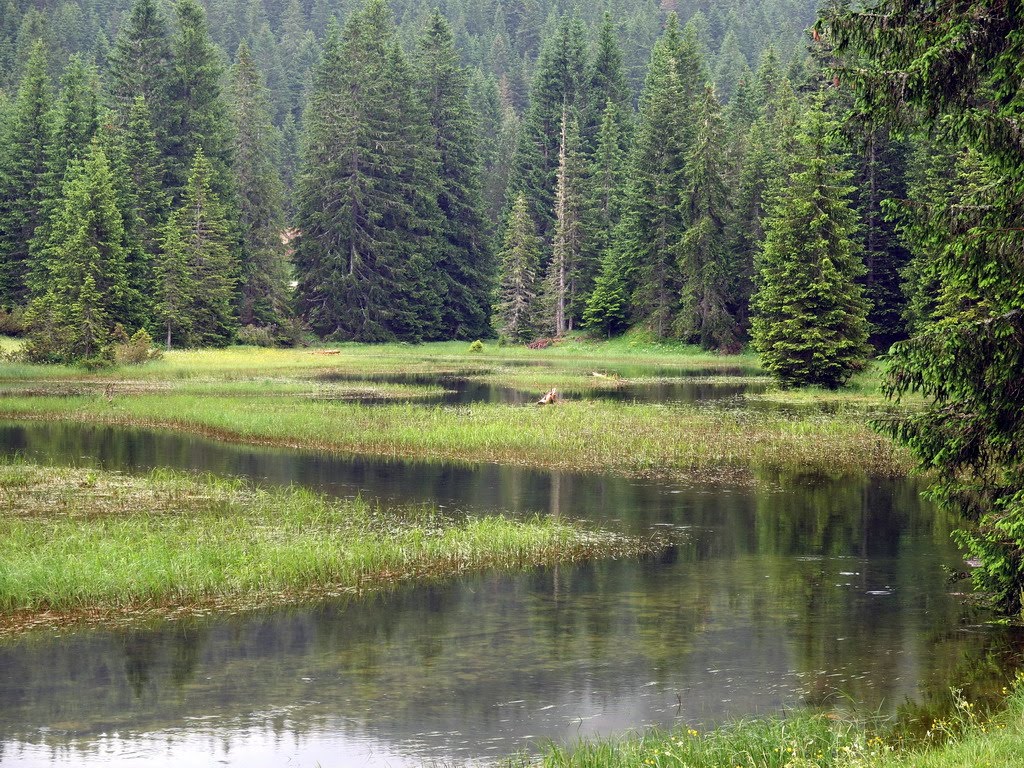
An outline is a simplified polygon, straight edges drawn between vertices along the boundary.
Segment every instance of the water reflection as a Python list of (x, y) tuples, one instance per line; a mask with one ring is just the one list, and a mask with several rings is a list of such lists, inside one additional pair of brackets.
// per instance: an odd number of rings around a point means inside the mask
[(79, 631), (65, 637), (37, 633), (0, 644), (0, 761), (5, 765), (104, 765), (216, 760), (231, 765), (405, 765), (433, 761), (472, 761), (531, 747), (546, 738), (562, 741), (656, 724), (710, 724), (726, 718), (788, 707), (860, 707), (918, 712), (940, 706), (951, 684), (969, 683), (977, 691), (997, 690), (1020, 656), (1022, 640), (1014, 631), (989, 628), (947, 592), (942, 567), (961, 563), (948, 535), (953, 520), (922, 502), (912, 481), (829, 479), (763, 473), (753, 487), (669, 486), (647, 481), (502, 468), (403, 464), (231, 446), (164, 433), (49, 424), (8, 424), (0, 428), (1, 444), (53, 462), (83, 461), (128, 470), (164, 465), (246, 475), (270, 483), (300, 483), (343, 495), (358, 489), (388, 501), (432, 500), (462, 509), (554, 512), (641, 531), (669, 526), (681, 533), (675, 549), (645, 562), (604, 562), (412, 587), (350, 603), (336, 602), (244, 616), (221, 616), (126, 631)]

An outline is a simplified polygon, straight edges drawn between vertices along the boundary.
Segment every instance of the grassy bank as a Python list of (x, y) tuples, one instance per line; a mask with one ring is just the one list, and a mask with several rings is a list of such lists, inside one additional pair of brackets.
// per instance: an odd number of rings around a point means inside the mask
[(549, 747), (540, 763), (547, 768), (734, 768), (1006, 768), (1024, 765), (1024, 689), (1019, 678), (1015, 690), (1009, 693), (1004, 710), (991, 719), (978, 714), (973, 705), (960, 700), (952, 717), (932, 723), (925, 738), (904, 739), (899, 728), (886, 721), (866, 722), (838, 715), (798, 714), (788, 718), (767, 718), (735, 722), (708, 732), (682, 728), (673, 732), (652, 732), (613, 740), (584, 742), (572, 748)]
[(427, 508), (385, 513), (358, 500), (334, 501), (300, 490), (266, 491), (236, 481), (163, 472), (141, 477), (99, 471), (55, 468), (8, 461), (0, 465), (0, 623), (12, 627), (36, 622), (39, 612), (75, 615), (133, 612), (193, 605), (244, 606), (355, 592), (408, 579), (438, 578), (483, 568), (518, 568), (597, 557), (638, 554), (650, 544), (547, 519), (516, 521), (498, 516), (453, 520)]

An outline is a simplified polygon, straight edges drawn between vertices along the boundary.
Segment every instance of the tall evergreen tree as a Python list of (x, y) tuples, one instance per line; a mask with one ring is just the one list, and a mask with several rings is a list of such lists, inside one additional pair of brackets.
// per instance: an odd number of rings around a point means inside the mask
[(479, 146), (476, 121), (469, 102), (469, 80), (466, 72), (460, 64), (450, 28), (439, 12), (434, 11), (419, 42), (418, 66), (419, 92), (424, 100), (432, 130), (434, 147), (439, 163), (438, 169), (439, 183), (437, 203), (443, 218), (442, 240), (435, 275), (437, 293), (442, 299), (440, 334), (442, 338), (477, 338), (489, 332), (488, 316), (494, 269), (482, 207)]
[(537, 291), (537, 274), (539, 267), (541, 243), (529, 212), (529, 206), (525, 194), (520, 193), (514, 201), (505, 231), (503, 248), (499, 254), (500, 264), (499, 283), (493, 317), (494, 327), (501, 337), (520, 342), (529, 341), (535, 334), (533, 321)]
[(96, 356), (101, 350), (114, 324), (127, 320), (133, 303), (133, 288), (128, 284), (124, 243), (125, 235), (110, 166), (98, 141), (94, 141), (83, 160), (73, 162), (69, 169), (59, 213), (53, 220), (50, 232), (51, 243), (47, 248), (45, 292), (39, 294), (30, 307), (29, 318), (33, 328), (28, 351), (30, 357), (46, 362), (71, 362)]
[(891, 421), (888, 431), (915, 452), (925, 466), (941, 468), (935, 491), (963, 506), (968, 526), (958, 538), (982, 564), (973, 572), (977, 586), (992, 594), (999, 608), (1020, 618), (1024, 610), (1024, 418), (1020, 405), (1024, 397), (1024, 278), (1021, 261), (1024, 214), (1020, 192), (1024, 183), (1024, 155), (1020, 140), (1020, 118), (1024, 105), (1020, 62), (1024, 59), (1024, 43), (1019, 6), (979, 1), (922, 3), (889, 0), (868, 14), (849, 6), (837, 6), (835, 18), (820, 26), (820, 31), (833, 36), (840, 56), (849, 56), (854, 65), (836, 74), (857, 89), (859, 104), (873, 120), (887, 119), (903, 126), (917, 122), (955, 146), (965, 144), (974, 154), (973, 181), (957, 192), (953, 206), (939, 201), (918, 201), (920, 234), (924, 248), (934, 254), (931, 271), (940, 289), (934, 314), (906, 341), (893, 346), (890, 356), (886, 390), (895, 397), (917, 390), (927, 398), (928, 406)]
[(556, 34), (546, 40), (537, 63), (530, 95), (530, 106), (523, 120), (509, 181), (509, 194), (526, 193), (532, 217), (537, 223), (543, 238), (547, 239), (554, 224), (553, 219), (556, 171), (558, 163), (560, 129), (563, 107), (582, 111), (589, 101), (585, 76), (587, 70), (584, 33), (581, 20), (575, 16), (561, 18)]
[(642, 98), (632, 153), (622, 222), (616, 233), (615, 258), (606, 262), (621, 273), (613, 280), (610, 276), (603, 281), (609, 285), (623, 284), (630, 292), (631, 317), (644, 324), (659, 337), (667, 337), (670, 332), (682, 285), (677, 259), (677, 247), (685, 227), (683, 193), (686, 187), (685, 166), (691, 150), (692, 124), (680, 71), (681, 38), (675, 16), (671, 15), (665, 32), (654, 48)]
[[(615, 108), (616, 119), (620, 121), (619, 134), (624, 142), (628, 135), (627, 129), (632, 113), (632, 96), (625, 75), (622, 53), (617, 39), (611, 13), (606, 11), (599, 30), (588, 74), (587, 104), (583, 116), (582, 130), (585, 151), (590, 154), (596, 151), (599, 131), (606, 116), (607, 105), (611, 103)], [(625, 150), (625, 143), (620, 147)]]
[(675, 334), (688, 341), (695, 341), (708, 349), (733, 350), (737, 343), (739, 329), (729, 307), (731, 292), (730, 258), (727, 250), (728, 192), (726, 187), (724, 149), (721, 143), (724, 133), (719, 104), (713, 87), (708, 86), (700, 109), (693, 150), (687, 162), (688, 189), (682, 204), (688, 226), (679, 244), (679, 266), (684, 280), (679, 311), (674, 324)]
[[(224, 68), (219, 54), (210, 38), (203, 7), (195, 0), (178, 0), (175, 6), (177, 29), (172, 41), (173, 69), (169, 84), (169, 110), (171, 118), (167, 140), (165, 162), (169, 187), (177, 195), (185, 186), (192, 160), (200, 149), (211, 166), (213, 190), (225, 205), (233, 202), (231, 179), (231, 128), (226, 101), (222, 98), (221, 86), (225, 78)], [(151, 112), (157, 114), (152, 101), (147, 99)]]
[(555, 217), (551, 257), (544, 282), (543, 301), (546, 307), (544, 326), (556, 336), (562, 336), (573, 328), (576, 314), (582, 314), (583, 304), (581, 296), (586, 294), (588, 278), (593, 271), (584, 263), (586, 228), (586, 166), (583, 156), (577, 120), (565, 106), (562, 117), (559, 146), (559, 162), (556, 174)]
[(820, 98), (809, 111), (798, 141), (794, 172), (775, 187), (765, 226), (765, 241), (757, 265), (757, 291), (753, 300), (753, 341), (765, 367), (786, 386), (817, 385), (832, 388), (840, 386), (867, 362), (868, 306), (857, 279), (864, 271), (857, 242), (858, 221), (850, 199), (848, 159), (833, 139), (835, 130)]
[(328, 35), (306, 113), (303, 170), (299, 180), (298, 241), (295, 259), (298, 276), (299, 308), (311, 327), (323, 336), (370, 341), (431, 337), (436, 331), (437, 296), (430, 297), (429, 277), (436, 255), (437, 199), (436, 158), (429, 141), (429, 124), (413, 93), (411, 76), (394, 41), (394, 27), (390, 12), (381, 0), (371, 0), (365, 8), (349, 17), (342, 33), (334, 27)]
[(136, 0), (120, 29), (108, 56), (107, 80), (113, 103), (122, 113), (126, 113), (138, 97), (142, 97), (148, 106), (161, 150), (166, 150), (173, 126), (171, 83), (173, 75), (171, 42), (166, 19), (156, 0)]
[(0, 148), (0, 306), (24, 305), (29, 297), (28, 277), (30, 272), (29, 249), (37, 227), (42, 223), (47, 192), (53, 192), (49, 183), (50, 157), (53, 147), (53, 126), (52, 97), (47, 70), (47, 61), (43, 42), (38, 42), (32, 50), (13, 108), (5, 145)]
[[(202, 346), (228, 344), (234, 336), (237, 324), (234, 308), (237, 297), (238, 268), (234, 255), (231, 231), (222, 204), (213, 189), (214, 169), (199, 148), (193, 160), (181, 203), (170, 216), (165, 232), (161, 258), (154, 267), (157, 287), (156, 306), (158, 320), (172, 338), (176, 329), (181, 343)], [(179, 295), (171, 296), (168, 291), (178, 291)]]
[(279, 323), (287, 308), (287, 263), (281, 236), (284, 227), (283, 188), (278, 170), (280, 136), (271, 121), (268, 93), (247, 45), (243, 43), (238, 50), (236, 62), (231, 73), (230, 96), (234, 129), (233, 162), (234, 184), (237, 191), (240, 230), (242, 243), (239, 293), (240, 297), (239, 318), (242, 324), (269, 325)]

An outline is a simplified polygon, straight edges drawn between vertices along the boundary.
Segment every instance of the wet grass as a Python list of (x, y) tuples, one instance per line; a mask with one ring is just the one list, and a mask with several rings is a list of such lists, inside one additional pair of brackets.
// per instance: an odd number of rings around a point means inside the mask
[(781, 414), (770, 411), (587, 401), (566, 401), (555, 407), (513, 407), (495, 404), (427, 408), (410, 403), (369, 405), (274, 396), (251, 398), (167, 393), (124, 396), (8, 397), (0, 401), (0, 415), (19, 418), (62, 418), (86, 422), (177, 429), (240, 442), (397, 457), (616, 472), (621, 474), (675, 476), (714, 468), (753, 469), (796, 469), (831, 473), (862, 472), (890, 475), (905, 474), (912, 464), (907, 456), (869, 428), (860, 414)]
[(874, 369), (842, 393), (774, 391), (716, 407), (571, 400), (549, 409), (483, 403), (457, 407), (425, 406), (418, 401), (439, 395), (445, 384), (429, 377), (454, 375), (539, 395), (554, 387), (575, 396), (686, 375), (693, 381), (765, 383), (753, 355), (723, 356), (680, 345), (655, 344), (635, 335), (601, 343), (577, 336), (543, 351), (487, 344), (481, 353), (470, 352), (468, 342), (417, 345), (345, 345), (293, 350), (242, 348), (176, 351), (146, 365), (95, 372), (0, 363), (0, 416), (15, 418), (57, 418), (96, 423), (166, 428), (241, 442), (440, 461), (484, 462), (638, 475), (691, 476), (697, 473), (760, 469), (796, 469), (810, 472), (903, 474), (912, 467), (909, 458), (871, 430), (867, 421), (885, 408)]
[(457, 519), (423, 507), (386, 512), (359, 500), (330, 500), (302, 489), (264, 490), (234, 480), (159, 471), (144, 477), (92, 470), (55, 468), (8, 460), (0, 468), (0, 625), (24, 626), (44, 611), (65, 615), (162, 610), (188, 605), (263, 604), (357, 592), (410, 579), (441, 578), (484, 568), (519, 568), (598, 557), (637, 555), (652, 544), (549, 519), (512, 520), (497, 516)]
[[(785, 718), (767, 718), (738, 721), (704, 733), (685, 727), (672, 732), (654, 731), (612, 740), (585, 741), (568, 748), (550, 745), (539, 763), (548, 768), (733, 768), (1000, 768), (1024, 765), (1024, 688), (1019, 679), (1015, 690), (1008, 694), (1004, 710), (991, 719), (978, 714), (972, 705), (960, 699), (954, 716), (933, 723), (924, 739), (904, 735), (897, 724), (884, 720), (872, 719), (864, 720), (844, 714), (798, 714)], [(513, 765), (530, 765), (526, 760)]]

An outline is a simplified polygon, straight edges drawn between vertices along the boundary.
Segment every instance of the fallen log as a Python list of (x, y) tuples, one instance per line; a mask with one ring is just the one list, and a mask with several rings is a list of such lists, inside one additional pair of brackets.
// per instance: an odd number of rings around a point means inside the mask
[(559, 400), (559, 396), (556, 388), (554, 388), (537, 401), (537, 405), (549, 405), (557, 403)]

